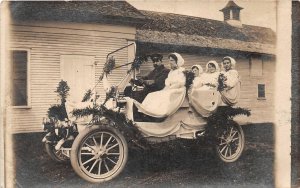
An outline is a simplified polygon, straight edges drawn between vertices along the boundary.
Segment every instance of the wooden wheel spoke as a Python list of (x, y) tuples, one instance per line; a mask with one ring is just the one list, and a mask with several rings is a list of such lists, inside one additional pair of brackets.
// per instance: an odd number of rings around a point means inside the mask
[(107, 155), (120, 155), (120, 153), (107, 153)]
[(89, 148), (93, 150), (94, 150), (94, 148), (85, 142), (84, 144)]
[(106, 148), (110, 141), (112, 137), (111, 135), (110, 137), (106, 143), (104, 147), (105, 148)]
[(226, 145), (221, 149), (220, 153), (221, 153), (226, 149), (227, 145)]
[(98, 175), (101, 175), (101, 169), (102, 165), (101, 167), (102, 163), (102, 160), (99, 161), (98, 171)]
[(227, 156), (228, 150), (229, 147), (227, 145), (225, 152), (225, 158)]
[(96, 142), (94, 135), (92, 138), (95, 145), (96, 146), (98, 146), (97, 140)]
[(115, 147), (119, 145), (117, 142), (116, 144), (108, 148), (107, 151), (108, 151)]
[(218, 145), (221, 146), (225, 144), (227, 143), (225, 142), (220, 141), (222, 142)]
[(232, 141), (233, 142), (239, 139), (239, 137), (235, 137), (237, 138), (233, 138)]
[(233, 127), (230, 128), (229, 136), (233, 135), (232, 134)]
[(107, 164), (105, 160), (103, 161), (106, 168), (107, 172), (109, 172), (109, 169)]
[(101, 133), (100, 146), (101, 147), (103, 143), (103, 133)]
[(92, 171), (99, 160), (96, 160), (91, 167), (89, 171), (90, 174), (91, 172)]
[(84, 162), (82, 165), (84, 165), (88, 163), (93, 160), (95, 160), (95, 158), (93, 156), (92, 158)]
[(116, 165), (117, 163), (108, 157), (107, 158), (107, 159)]

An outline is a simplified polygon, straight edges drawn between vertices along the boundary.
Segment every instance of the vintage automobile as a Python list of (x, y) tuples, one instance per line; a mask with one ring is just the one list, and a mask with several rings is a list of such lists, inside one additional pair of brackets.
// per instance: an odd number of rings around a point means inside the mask
[[(86, 109), (80, 111), (81, 117), (77, 119), (70, 117), (70, 112), (68, 118), (62, 121), (52, 118), (44, 120), (43, 125), (44, 129), (47, 133), (43, 140), (45, 142), (46, 150), (50, 157), (56, 161), (61, 162), (71, 161), (72, 166), (75, 172), (82, 178), (92, 183), (104, 182), (112, 179), (119, 175), (125, 167), (128, 157), (128, 151), (131, 146), (137, 146), (141, 148), (146, 148), (159, 143), (177, 139), (211, 139), (218, 157), (222, 162), (229, 163), (238, 160), (242, 153), (245, 143), (245, 139), (243, 131), (240, 125), (233, 121), (233, 117), (237, 114), (247, 114), (249, 112), (235, 113), (236, 108), (223, 104), (219, 104), (215, 111), (208, 117), (204, 117), (191, 107), (187, 95), (176, 112), (164, 118), (153, 118), (141, 113), (136, 109), (131, 95), (142, 88), (134, 86), (129, 89), (132, 93), (124, 94), (124, 91), (129, 80), (135, 73), (135, 68), (133, 68), (118, 85), (109, 87), (107, 97), (103, 103), (97, 104), (96, 100), (86, 104)], [(216, 89), (212, 91), (203, 91), (203, 96), (208, 96), (209, 100), (219, 100)], [(77, 108), (66, 102), (66, 106), (68, 113)], [(108, 78), (104, 75), (104, 79)]]

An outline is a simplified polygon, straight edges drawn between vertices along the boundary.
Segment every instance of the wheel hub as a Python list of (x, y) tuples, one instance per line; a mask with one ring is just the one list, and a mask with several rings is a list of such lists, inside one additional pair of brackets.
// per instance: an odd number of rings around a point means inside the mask
[(106, 149), (100, 148), (94, 153), (96, 154), (94, 154), (96, 159), (104, 158), (105, 157), (107, 153)]
[(232, 138), (230, 137), (229, 136), (226, 140), (226, 144), (228, 145), (232, 142)]

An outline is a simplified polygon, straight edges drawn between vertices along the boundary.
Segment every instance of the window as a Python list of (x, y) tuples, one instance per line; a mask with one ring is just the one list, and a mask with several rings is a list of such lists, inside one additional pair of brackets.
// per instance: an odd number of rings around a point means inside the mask
[(233, 11), (233, 19), (238, 20), (240, 20), (240, 11), (236, 9), (234, 10)]
[(265, 84), (258, 84), (258, 99), (265, 99)]
[(12, 62), (12, 105), (15, 106), (28, 106), (28, 55), (28, 51), (24, 50), (12, 50), (11, 54)]
[(230, 19), (230, 10), (225, 10), (224, 13), (224, 19), (225, 21)]

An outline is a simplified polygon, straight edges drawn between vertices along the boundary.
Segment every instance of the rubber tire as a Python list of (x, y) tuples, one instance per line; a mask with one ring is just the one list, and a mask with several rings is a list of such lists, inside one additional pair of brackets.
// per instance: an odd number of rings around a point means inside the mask
[[(124, 137), (118, 130), (110, 126), (106, 125), (94, 125), (82, 131), (75, 139), (73, 143), (70, 156), (71, 162), (71, 164), (74, 170), (77, 174), (78, 175), (85, 180), (92, 183), (98, 183), (105, 182), (111, 180), (116, 177), (122, 172), (126, 165), (128, 157), (128, 145), (125, 138)], [(77, 155), (78, 152), (80, 148), (78, 148), (82, 145), (82, 141), (88, 137), (92, 134), (97, 132), (99, 131), (103, 131), (112, 133), (114, 136), (119, 138), (123, 146), (124, 152), (123, 159), (122, 163), (117, 171), (109, 177), (98, 179), (93, 178), (85, 174), (80, 167), (79, 162)]]
[(65, 163), (69, 162), (70, 159), (66, 157), (67, 158), (63, 159), (58, 156), (57, 155), (55, 152), (55, 146), (51, 144), (47, 143), (45, 143), (45, 148), (47, 153), (50, 157), (50, 158), (56, 162), (61, 163)]
[(218, 146), (215, 146), (215, 151), (217, 155), (217, 158), (221, 161), (226, 163), (230, 163), (234, 162), (238, 160), (242, 154), (245, 146), (245, 137), (242, 129), (240, 125), (237, 123), (233, 121), (231, 121), (227, 122), (236, 128), (238, 132), (241, 137), (241, 145), (238, 153), (234, 158), (228, 159), (224, 158), (219, 152), (219, 150)]

